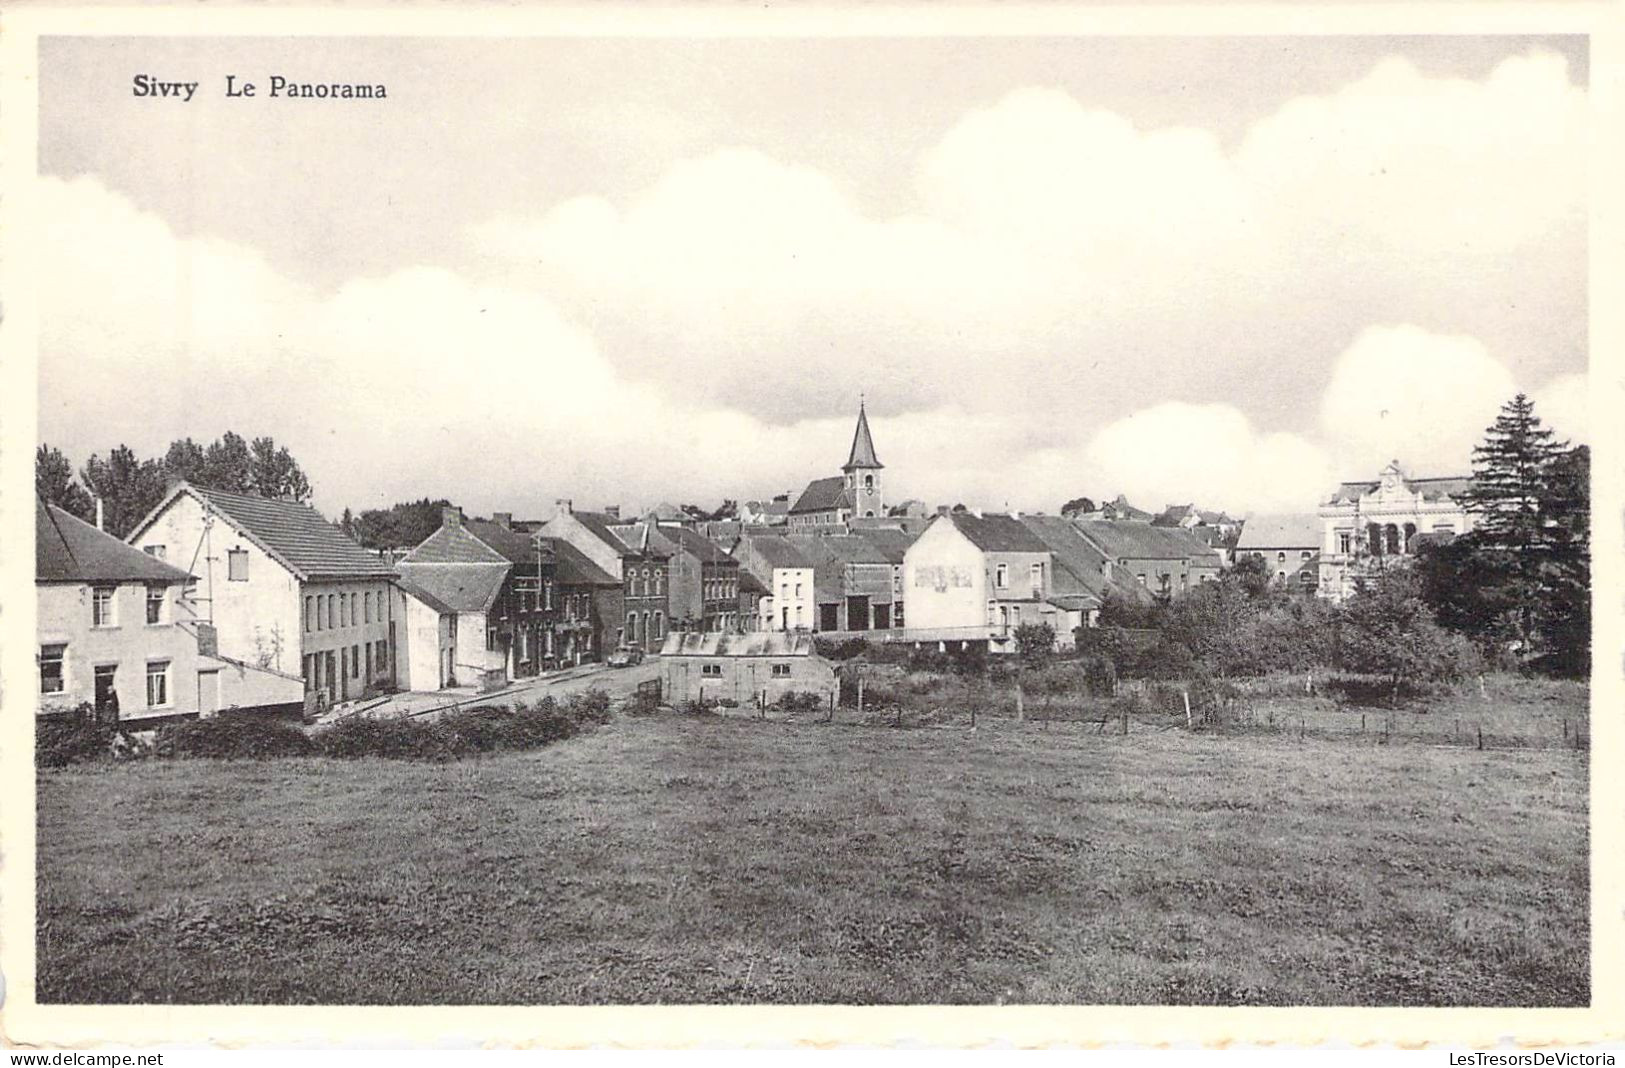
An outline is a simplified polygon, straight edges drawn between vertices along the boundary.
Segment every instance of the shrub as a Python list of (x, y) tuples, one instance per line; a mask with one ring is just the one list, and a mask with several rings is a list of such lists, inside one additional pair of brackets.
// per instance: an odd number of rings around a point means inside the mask
[(860, 638), (848, 638), (837, 642), (827, 638), (814, 637), (814, 651), (827, 659), (841, 661), (848, 660), (858, 656), (872, 653), (874, 648), (867, 640)]
[(226, 713), (214, 717), (168, 724), (158, 730), (154, 747), (157, 756), (175, 758), (258, 759), (310, 755), (318, 752), (318, 745), (298, 727), (285, 721), (259, 715)]
[(564, 705), (565, 713), (578, 724), (585, 725), (589, 724), (600, 725), (608, 722), (611, 717), (611, 699), (605, 691), (594, 688), (569, 696)]
[(692, 699), (687, 702), (677, 705), (676, 710), (679, 714), (690, 717), (703, 717), (717, 715), (718, 703), (715, 699)]
[(1054, 650), (1055, 638), (1055, 629), (1048, 623), (1026, 623), (1015, 628), (1014, 637), (1020, 657), (1029, 664), (1037, 664), (1047, 660)]
[[(822, 710), (828, 699), (817, 693), (805, 691), (790, 691), (781, 695), (777, 703), (777, 707), (788, 714), (799, 715), (810, 715)], [(869, 698), (869, 688), (866, 683), (865, 694), (866, 703)]]
[(1086, 658), (1083, 665), (1085, 689), (1092, 696), (1100, 697), (1113, 695), (1116, 689), (1117, 677), (1116, 665), (1110, 657), (1104, 655), (1096, 654)]
[(982, 644), (971, 643), (949, 654), (951, 668), (954, 673), (964, 676), (975, 677), (986, 675), (989, 657), (986, 648)]
[(452, 759), (455, 755), (451, 735), (437, 724), (414, 719), (349, 717), (336, 722), (320, 731), (315, 737), (324, 755), (342, 759), (374, 757), (389, 759), (443, 761)]
[(74, 712), (57, 715), (41, 716), (36, 718), (35, 762), (37, 767), (60, 767), (83, 761), (109, 757), (116, 732), (111, 726), (97, 723), (87, 703)]

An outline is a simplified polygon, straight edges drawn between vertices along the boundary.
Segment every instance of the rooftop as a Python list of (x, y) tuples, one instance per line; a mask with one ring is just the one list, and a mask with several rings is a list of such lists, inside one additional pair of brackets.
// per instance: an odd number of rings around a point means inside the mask
[(1236, 547), (1238, 551), (1265, 549), (1315, 549), (1320, 546), (1323, 536), (1323, 527), (1319, 518), (1313, 514), (1292, 513), (1255, 515), (1245, 520)]
[(131, 582), (186, 584), (194, 579), (190, 574), (134, 547), (57, 507), (37, 500), (36, 505), (36, 582), (114, 583)]
[(745, 634), (687, 631), (670, 633), (667, 637), (660, 652), (664, 656), (704, 656), (755, 657), (810, 656), (815, 653), (812, 636), (806, 632), (783, 631), (754, 632)]

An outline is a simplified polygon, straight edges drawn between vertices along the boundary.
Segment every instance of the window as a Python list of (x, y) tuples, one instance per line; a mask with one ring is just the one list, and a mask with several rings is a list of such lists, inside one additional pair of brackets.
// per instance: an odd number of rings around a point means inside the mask
[(150, 625), (163, 623), (163, 611), (166, 599), (167, 589), (162, 586), (148, 586), (146, 593), (146, 623)]
[(1300, 584), (1304, 586), (1309, 586), (1315, 583), (1315, 577), (1312, 571), (1304, 570), (1299, 573)]
[(1287, 577), (1285, 571), (1278, 571), (1277, 580), (1282, 583), (1285, 583)]
[(167, 661), (149, 661), (146, 666), (147, 707), (162, 707), (170, 704), (168, 681), (170, 663)]
[(722, 668), (720, 664), (712, 663), (707, 663), (702, 665), (702, 676), (709, 677), (720, 677), (722, 674)]
[(65, 692), (65, 656), (66, 644), (41, 645), (39, 655), (40, 693), (45, 694)]
[(304, 600), (304, 629), (307, 633), (313, 631), (314, 605), (314, 597), (307, 595)]
[(372, 621), (372, 592), (368, 591), (363, 594), (364, 622), (370, 624)]
[(94, 588), (92, 592), (93, 627), (111, 627), (116, 625), (116, 587), (104, 586)]
[(328, 629), (333, 629), (336, 624), (336, 613), (335, 596), (332, 594), (325, 595), (326, 609), (326, 624)]
[(795, 585), (795, 597), (799, 599), (802, 597), (802, 583), (798, 581)]
[(351, 678), (359, 677), (360, 665), (359, 646), (352, 645), (350, 654)]
[(1147, 585), (1146, 580), (1146, 575), (1143, 573), (1136, 573), (1137, 583), (1143, 587)]
[(375, 647), (375, 667), (378, 673), (385, 673), (388, 669), (388, 645), (387, 641), (380, 640)]
[(637, 640), (637, 618), (636, 613), (628, 613), (626, 620), (626, 626), (625, 637), (627, 642), (631, 644), (636, 644)]
[(789, 677), (791, 674), (791, 666), (787, 663), (776, 663), (772, 665), (772, 677)]
[(656, 611), (653, 617), (654, 633), (654, 637), (659, 638), (663, 637), (665, 632), (664, 616), (662, 612)]
[(1278, 563), (1285, 563), (1287, 558), (1285, 553), (1286, 552), (1282, 551), (1277, 553), (1277, 559)]
[(1306, 561), (1310, 559), (1313, 554), (1308, 550), (1302, 550), (1300, 553), (1300, 559)]
[(249, 555), (246, 549), (236, 548), (228, 550), (228, 581), (248, 581), (248, 574)]
[(1352, 536), (1352, 531), (1340, 531), (1337, 533), (1338, 545), (1338, 551), (1342, 554), (1347, 554), (1351, 552)]
[(1008, 588), (1008, 568), (1006, 564), (999, 564), (996, 568), (996, 587), (1000, 589)]
[(106, 702), (116, 699), (116, 677), (117, 665), (107, 664), (94, 666), (94, 692), (96, 705), (99, 710)]
[(143, 547), (143, 551), (147, 554), (161, 560), (167, 559), (167, 547), (162, 544), (153, 544)]
[(555, 605), (554, 596), (554, 585), (553, 581), (549, 579), (544, 582), (544, 591), (545, 607), (547, 611), (552, 611)]
[(1030, 567), (1031, 584), (1035, 593), (1042, 591), (1044, 584), (1044, 566), (1043, 562), (1034, 562)]
[(347, 594), (339, 594), (339, 611), (340, 615), (339, 622), (341, 627), (347, 627), (351, 625), (350, 596)]

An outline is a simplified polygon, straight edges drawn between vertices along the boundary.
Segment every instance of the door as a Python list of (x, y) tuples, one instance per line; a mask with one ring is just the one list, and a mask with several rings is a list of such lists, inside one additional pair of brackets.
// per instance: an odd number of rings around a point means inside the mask
[(217, 713), (220, 707), (220, 671), (216, 669), (198, 671), (198, 700), (197, 704), (200, 717), (208, 718)]
[(848, 596), (847, 601), (847, 629), (853, 631), (865, 631), (869, 629), (869, 600), (867, 596)]
[(339, 682), (337, 665), (334, 651), (329, 650), (324, 653), (324, 675), (329, 701), (331, 702), (337, 699)]

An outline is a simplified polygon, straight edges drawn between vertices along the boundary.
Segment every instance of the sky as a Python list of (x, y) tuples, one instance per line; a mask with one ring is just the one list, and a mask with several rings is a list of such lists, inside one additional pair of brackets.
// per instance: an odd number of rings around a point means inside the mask
[[(1418, 476), (1461, 473), (1501, 403), (1523, 390), (1564, 437), (1586, 439), (1587, 55), (1583, 37), (1503, 37), (777, 39), (43, 39), (40, 48), (40, 436), (78, 462), (121, 443), (152, 456), (178, 436), (272, 435), (302, 462), (328, 515), (427, 496), (542, 519), (566, 496), (579, 507), (769, 497), (838, 471), (864, 397), (890, 498), (1053, 511), (1071, 497), (1125, 495), (1144, 508), (1188, 502), (1239, 512), (1311, 511), (1340, 479), (1371, 478), (1391, 458)], [(386, 84), (384, 101), (271, 100), (262, 96), (271, 77)], [(136, 74), (201, 83), (191, 102), (133, 97)], [(225, 98), (226, 75), (262, 86), (255, 100)]]

